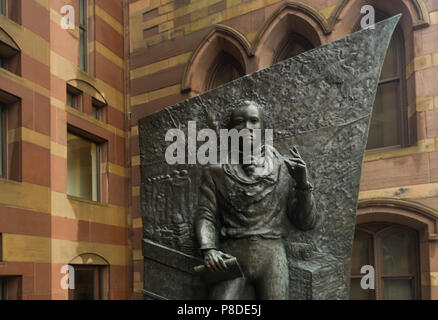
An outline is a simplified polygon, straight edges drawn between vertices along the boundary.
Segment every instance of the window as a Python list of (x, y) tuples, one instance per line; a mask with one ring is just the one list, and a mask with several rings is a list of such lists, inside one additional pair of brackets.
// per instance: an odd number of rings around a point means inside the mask
[(277, 62), (296, 56), (300, 54), (313, 48), (313, 45), (304, 37), (296, 33), (292, 33), (287, 36), (286, 40), (283, 41), (283, 45), (279, 49), (277, 53), (276, 53), (274, 61)]
[(3, 15), (17, 23), (20, 23), (21, 7), (21, 1), (13, 0), (0, 0), (0, 14)]
[[(0, 104), (0, 178), (5, 178), (5, 166), (6, 148), (7, 144), (6, 139), (6, 125), (5, 112), (6, 108), (4, 105)], [(1, 259), (1, 254), (0, 256), (0, 261)], [(1, 240), (0, 243), (1, 245)]]
[(5, 300), (6, 300), (6, 293), (5, 295), (6, 288), (5, 281), (6, 283), (5, 279), (0, 277), (0, 301)]
[(66, 104), (69, 106), (78, 110), (81, 110), (82, 104), (82, 94), (79, 90), (74, 88), (74, 87), (67, 85), (67, 99)]
[(243, 69), (238, 61), (231, 55), (223, 51), (218, 57), (215, 62), (210, 72), (210, 78), (207, 85), (207, 89), (212, 89), (241, 77), (245, 74)]
[(73, 265), (75, 271), (74, 275), (75, 283), (75, 289), (69, 290), (69, 299), (74, 300), (99, 300), (106, 299), (107, 293), (107, 286), (106, 267), (99, 266), (95, 266)]
[(97, 120), (105, 122), (105, 104), (93, 98), (92, 101), (92, 116)]
[(21, 113), (21, 102), (20, 98), (0, 89), (0, 178), (21, 181), (21, 169), (20, 165), (21, 161), (20, 143), (15, 141), (8, 141), (8, 132), (17, 128), (20, 126), (19, 120)]
[[(398, 225), (379, 223), (373, 223), (362, 226), (358, 226), (355, 235), (352, 259), (350, 298), (356, 300), (382, 299), (387, 300), (408, 300), (420, 298), (419, 269), (419, 259), (418, 238), (417, 231)], [(363, 290), (360, 285), (361, 278), (365, 275), (360, 274), (360, 268), (365, 265), (372, 265), (375, 269), (375, 290)]]
[[(405, 77), (404, 70), (405, 68), (403, 35), (399, 26), (394, 33), (390, 43), (384, 63), (378, 87), (374, 105), (367, 145), (367, 149), (373, 149), (397, 146), (403, 146), (407, 144), (406, 105), (406, 100)], [(386, 15), (376, 11), (376, 21), (380, 21), (386, 18)]]
[(88, 17), (87, 12), (87, 0), (79, 0), (79, 65), (81, 70), (87, 72), (87, 40), (88, 42), (87, 33), (87, 21)]
[(7, 16), (6, 15), (6, 0), (0, 0), (0, 14)]
[(21, 277), (17, 276), (0, 276), (0, 301), (3, 300), (16, 300), (21, 299)]
[(68, 173), (67, 180), (67, 191), (68, 195), (92, 201), (100, 201), (100, 148), (96, 143), (69, 132), (68, 134), (67, 149), (67, 169)]

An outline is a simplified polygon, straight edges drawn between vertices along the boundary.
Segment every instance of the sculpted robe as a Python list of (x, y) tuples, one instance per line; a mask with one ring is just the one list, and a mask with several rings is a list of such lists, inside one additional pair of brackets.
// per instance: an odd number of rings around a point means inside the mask
[(273, 157), (268, 157), (271, 170), (265, 175), (249, 177), (239, 164), (212, 165), (204, 168), (202, 184), (200, 190), (196, 223), (197, 234), (201, 250), (212, 249), (220, 249), (220, 241), (255, 236), (267, 239), (281, 239), (285, 234), (286, 230), (287, 218), (299, 229), (304, 230), (312, 229), (316, 222), (316, 209), (311, 187), (305, 190), (298, 189), (295, 182), (289, 173), (280, 153), (271, 147)]

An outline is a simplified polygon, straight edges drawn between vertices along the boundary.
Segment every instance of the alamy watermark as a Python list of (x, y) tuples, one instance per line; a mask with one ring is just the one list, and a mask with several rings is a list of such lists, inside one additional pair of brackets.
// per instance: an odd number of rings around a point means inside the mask
[(63, 267), (62, 265), (60, 272), (61, 274), (65, 274), (62, 278), (60, 282), (60, 285), (63, 290), (74, 290), (75, 288), (75, 271), (73, 266), (69, 265), (64, 265)]
[(73, 6), (69, 5), (65, 5), (61, 7), (61, 11), (60, 11), (63, 16), (61, 19), (61, 27), (66, 30), (71, 30), (75, 29), (75, 10)]
[(375, 270), (373, 266), (369, 265), (365, 265), (361, 267), (360, 273), (365, 275), (361, 278), (360, 285), (363, 290), (370, 290), (368, 289), (374, 290), (375, 288)]
[(361, 14), (365, 14), (364, 15), (361, 20), (360, 24), (362, 29), (375, 29), (375, 10), (373, 6), (369, 5), (363, 5), (361, 9)]
[[(219, 139), (216, 131), (211, 129), (205, 129), (197, 130), (195, 121), (188, 121), (187, 134), (181, 129), (169, 129), (165, 136), (165, 141), (172, 142), (167, 148), (165, 152), (165, 157), (166, 161), (169, 165), (182, 164), (198, 164), (202, 165), (213, 164), (241, 164), (248, 165), (265, 163), (272, 157), (273, 133), (273, 129), (243, 129), (239, 131), (236, 129), (223, 129), (219, 130)], [(204, 143), (197, 148), (198, 142)], [(264, 166), (267, 171), (270, 166)]]

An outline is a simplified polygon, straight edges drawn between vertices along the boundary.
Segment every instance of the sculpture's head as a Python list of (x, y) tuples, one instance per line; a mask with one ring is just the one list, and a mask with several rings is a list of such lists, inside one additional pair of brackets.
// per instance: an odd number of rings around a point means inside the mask
[[(262, 131), (258, 141), (263, 145), (264, 141), (264, 120), (262, 107), (253, 101), (244, 101), (240, 104), (232, 111), (229, 124), (229, 129), (236, 129), (239, 133), (242, 130), (247, 129), (252, 147), (255, 147), (254, 144), (256, 140), (254, 130), (258, 129)], [(243, 152), (243, 139), (239, 137), (239, 150)]]
[(239, 131), (243, 129), (248, 129), (251, 131), (255, 129), (264, 129), (263, 112), (261, 106), (255, 102), (251, 101), (244, 101), (237, 107), (233, 111), (231, 115), (229, 129), (236, 129)]

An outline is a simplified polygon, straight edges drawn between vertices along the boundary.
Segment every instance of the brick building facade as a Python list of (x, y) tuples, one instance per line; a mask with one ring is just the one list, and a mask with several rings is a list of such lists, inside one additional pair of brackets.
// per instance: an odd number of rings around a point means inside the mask
[[(374, 6), (377, 20), (400, 13), (404, 14), (390, 47), (379, 87), (362, 177), (355, 244), (353, 252), (352, 297), (386, 299), (396, 298), (438, 299), (438, 57), (438, 0), (389, 0), (381, 1), (349, 0), (124, 0), (0, 0), (2, 12), (0, 16), (0, 99), (2, 115), (2, 142), (0, 192), (0, 232), (1, 236), (0, 275), (1, 295), (9, 298), (36, 299), (98, 298), (109, 299), (141, 299), (144, 275), (141, 249), (142, 229), (140, 202), (140, 167), (137, 121), (145, 116), (243, 75), (248, 74), (310, 49), (341, 38), (360, 29), (361, 7), (367, 4)], [(359, 268), (365, 264), (375, 265), (377, 290), (365, 291), (358, 289)], [(60, 285), (64, 276), (60, 269), (67, 265), (74, 265), (80, 290), (63, 290)], [(63, 30), (61, 8), (71, 4), (75, 9), (75, 29)]]

